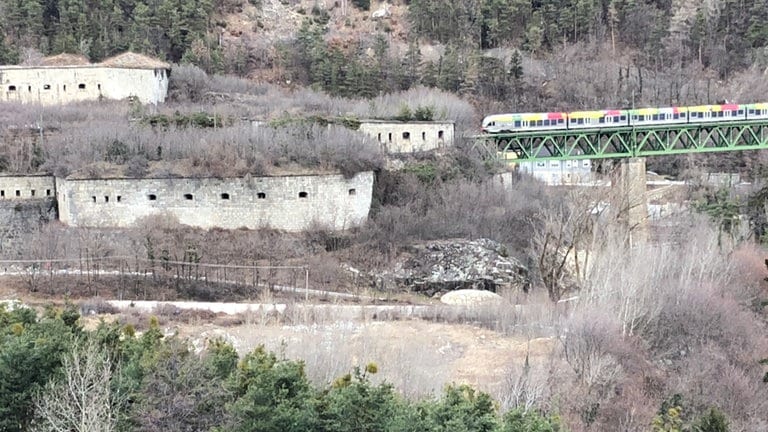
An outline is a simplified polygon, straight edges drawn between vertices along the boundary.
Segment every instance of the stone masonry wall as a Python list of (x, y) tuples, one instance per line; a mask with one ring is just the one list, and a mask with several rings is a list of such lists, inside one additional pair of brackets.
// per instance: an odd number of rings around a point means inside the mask
[(24, 235), (33, 232), (45, 223), (56, 219), (55, 182), (53, 176), (0, 176), (0, 257), (7, 258), (16, 258), (20, 250), (23, 250)]
[(132, 96), (137, 97), (143, 103), (164, 103), (167, 94), (169, 74), (165, 69), (151, 69), (117, 68), (93, 65), (55, 67), (49, 66), (0, 66), (0, 102), (4, 101), (50, 105), (81, 101), (97, 100), (101, 98), (119, 100)]
[(400, 153), (414, 153), (434, 150), (447, 144), (452, 144), (454, 135), (454, 122), (435, 122), (419, 121), (407, 122), (372, 120), (363, 120), (360, 125), (359, 130), (378, 140), (386, 152), (391, 154)]
[(338, 231), (359, 225), (366, 220), (370, 209), (374, 177), (372, 172), (362, 172), (348, 179), (340, 175), (322, 175), (212, 179), (103, 179), (83, 180), (57, 179), (56, 186), (60, 220), (72, 226), (89, 227), (130, 227), (146, 216), (169, 215), (180, 223), (207, 229), (217, 227), (228, 229), (269, 227), (289, 231), (300, 231), (318, 225)]
[(55, 181), (54, 176), (42, 175), (40, 176), (0, 176), (0, 202), (8, 200), (25, 200), (29, 199), (54, 198), (56, 194), (55, 191)]

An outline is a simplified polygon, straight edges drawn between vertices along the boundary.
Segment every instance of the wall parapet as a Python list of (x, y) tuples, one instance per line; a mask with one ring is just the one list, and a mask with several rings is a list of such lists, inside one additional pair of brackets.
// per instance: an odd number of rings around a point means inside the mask
[(0, 175), (0, 201), (7, 200), (51, 199), (55, 197), (56, 193), (55, 188), (55, 180), (54, 176), (48, 175), (28, 175), (22, 176)]
[(454, 137), (454, 121), (406, 121), (384, 120), (361, 120), (359, 130), (367, 134), (377, 140), (386, 152), (391, 154), (414, 153), (436, 150), (447, 145), (452, 145)]
[(362, 224), (367, 218), (371, 205), (374, 176), (372, 172), (361, 172), (350, 178), (338, 174), (271, 177), (154, 179), (55, 179), (60, 220), (70, 226), (89, 227), (132, 227), (146, 217), (166, 216), (176, 219), (179, 223), (202, 228), (247, 229), (270, 228), (288, 231), (302, 231), (316, 226), (336, 230), (348, 229)]

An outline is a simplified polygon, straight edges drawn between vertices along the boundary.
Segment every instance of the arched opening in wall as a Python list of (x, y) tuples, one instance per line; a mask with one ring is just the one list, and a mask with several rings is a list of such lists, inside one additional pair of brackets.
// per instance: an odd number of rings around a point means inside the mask
[(422, 134), (422, 140), (426, 140), (426, 132), (423, 131)]
[(86, 88), (86, 84), (82, 83), (81, 82), (78, 86), (78, 89), (81, 90), (85, 90)]
[(266, 199), (266, 193), (262, 192), (258, 192), (260, 193), (257, 193), (257, 198), (260, 199)]
[(193, 194), (184, 194), (184, 199), (187, 200), (193, 200)]
[(410, 132), (403, 132), (402, 134), (402, 138), (405, 140), (409, 140), (410, 138)]
[(443, 139), (444, 137), (444, 132), (443, 130), (439, 130), (438, 133), (438, 139)]
[(14, 85), (10, 85), (9, 84), (8, 89), (9, 92), (16, 91), (16, 86)]
[(32, 87), (30, 86), (28, 86), (28, 92), (32, 93), (30, 92), (32, 92)]
[(355, 195), (356, 195), (356, 189), (352, 188), (348, 190), (348, 195), (352, 196)]
[(308, 193), (304, 191), (300, 191), (302, 192), (299, 192), (298, 197), (301, 198), (306, 198), (308, 197)]
[(229, 200), (230, 198), (230, 194), (228, 193), (221, 193), (220, 197), (221, 197), (222, 200)]
[(0, 197), (4, 198), (5, 196), (5, 192), (4, 190), (0, 190)]
[(97, 88), (100, 92), (101, 88), (101, 84), (97, 84)]
[(92, 202), (95, 203), (96, 203), (96, 196), (92, 196)]
[(116, 198), (117, 202), (121, 202), (121, 198), (122, 198), (119, 194)]
[(51, 196), (51, 191), (50, 189), (46, 189), (46, 196), (49, 196), (47, 197)]
[(392, 133), (389, 133), (388, 136), (388, 141), (391, 142), (392, 142)]
[(157, 199), (157, 195), (155, 194), (148, 194), (148, 200), (151, 201), (156, 201)]
[(31, 196), (34, 197), (36, 193), (36, 192), (35, 190), (31, 190)]
[(66, 91), (67, 87), (65, 83), (63, 86), (63, 91)]
[(378, 133), (378, 138), (377, 138), (380, 143), (381, 141), (381, 133)]
[(16, 190), (15, 192), (15, 196), (18, 197), (22, 196), (21, 195), (21, 191), (20, 190)]
[(49, 90), (51, 89), (51, 85), (49, 84), (44, 84), (43, 86), (43, 90)]
[(108, 203), (109, 201), (109, 196), (104, 196), (105, 203)]

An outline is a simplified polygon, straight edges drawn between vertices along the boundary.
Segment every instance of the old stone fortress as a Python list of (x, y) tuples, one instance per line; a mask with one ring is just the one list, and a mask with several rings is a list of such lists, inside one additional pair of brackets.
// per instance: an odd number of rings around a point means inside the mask
[[(58, 178), (51, 176), (0, 176), (0, 204), (56, 200), (60, 222), (78, 227), (130, 227), (146, 216), (166, 215), (183, 224), (203, 228), (248, 229), (269, 228), (298, 232), (313, 226), (341, 230), (359, 225), (367, 219), (371, 204), (374, 179), (374, 172), (360, 172), (350, 178), (337, 174), (231, 178), (146, 178), (142, 179)], [(165, 102), (171, 71), (170, 64), (138, 54), (128, 52), (93, 65), (83, 57), (65, 54), (46, 58), (37, 66), (0, 66), (0, 102), (18, 102), (28, 104), (58, 105), (79, 101), (134, 98), (145, 104), (159, 104)], [(408, 122), (371, 120), (362, 122), (359, 130), (376, 138), (386, 153), (393, 154), (429, 151), (453, 142), (453, 122)]]

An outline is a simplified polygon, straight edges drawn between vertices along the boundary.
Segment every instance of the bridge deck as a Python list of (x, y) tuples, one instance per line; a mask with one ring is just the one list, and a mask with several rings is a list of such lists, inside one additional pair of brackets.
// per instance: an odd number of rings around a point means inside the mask
[(493, 157), (507, 158), (512, 153), (517, 159), (531, 161), (622, 158), (711, 152), (768, 149), (768, 119), (718, 122), (659, 125), (595, 129), (550, 130), (488, 135), (479, 135), (471, 137), (475, 148), (481, 148)]

